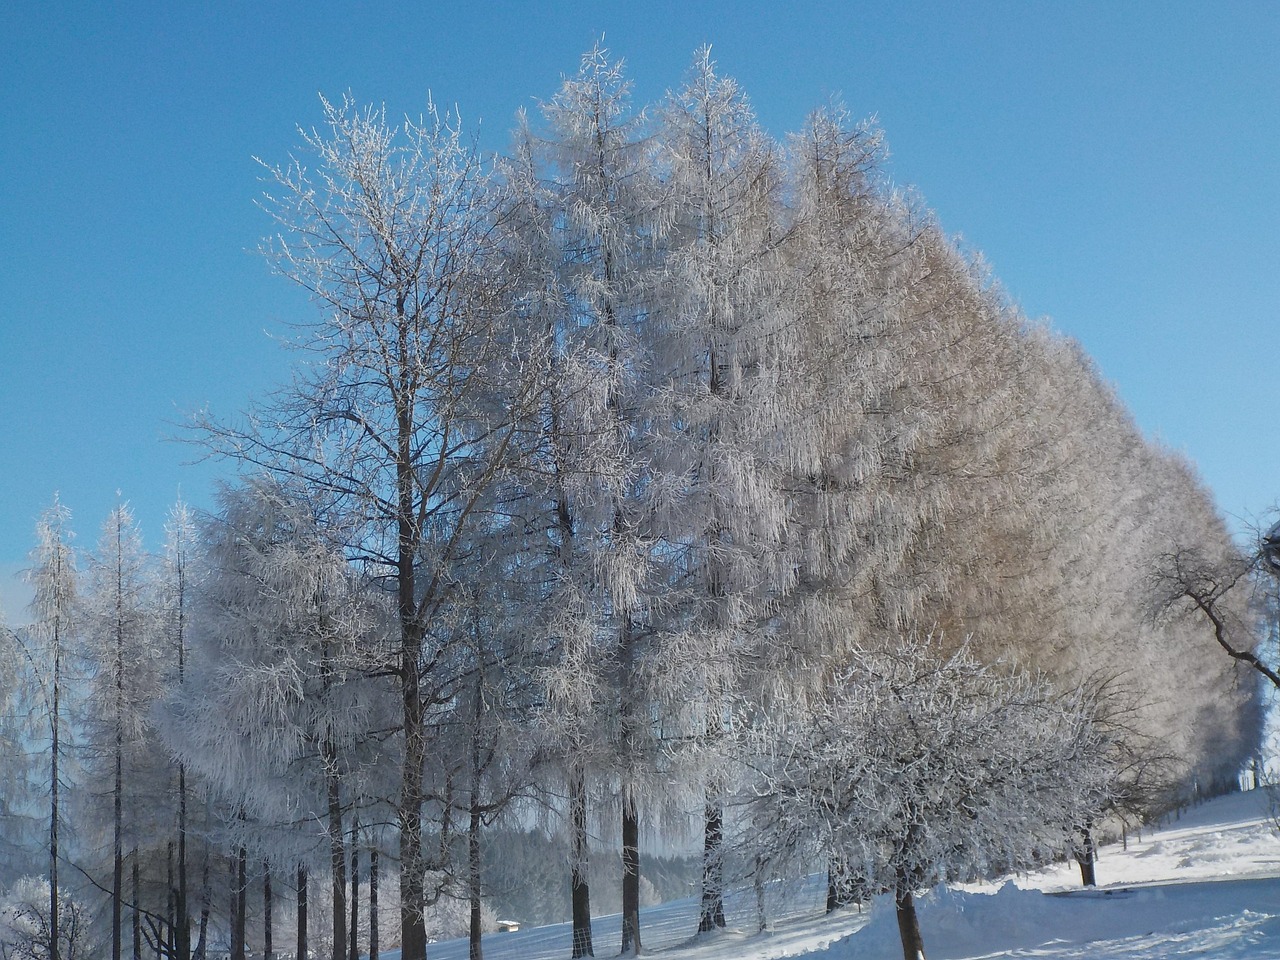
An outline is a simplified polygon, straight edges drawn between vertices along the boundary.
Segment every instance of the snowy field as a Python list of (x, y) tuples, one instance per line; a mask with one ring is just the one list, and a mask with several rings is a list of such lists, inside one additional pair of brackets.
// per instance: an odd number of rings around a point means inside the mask
[[(1098, 860), (1098, 891), (1080, 891), (1077, 872), (1064, 866), (960, 890), (938, 889), (920, 900), (920, 920), (929, 960), (1032, 958), (1047, 960), (1169, 960), (1186, 957), (1263, 960), (1280, 960), (1280, 833), (1271, 821), (1264, 791), (1255, 791), (1214, 800), (1161, 827), (1130, 838), (1125, 851), (1119, 843), (1102, 847)], [(895, 960), (902, 955), (892, 903), (879, 900), (865, 912), (850, 909), (827, 918), (820, 913), (825, 889), (816, 879), (787, 891), (771, 890), (771, 908), (778, 911), (771, 931), (749, 936), (753, 900), (749, 892), (729, 902), (730, 931), (691, 940), (697, 917), (697, 900), (680, 901), (642, 911), (644, 953), (679, 960), (768, 960), (785, 957), (819, 957), (828, 960)], [(484, 938), (485, 960), (567, 960), (570, 928), (564, 924)], [(616, 956), (620, 944), (617, 916), (595, 920), (595, 956)], [(466, 960), (465, 940), (431, 945), (431, 960)]]

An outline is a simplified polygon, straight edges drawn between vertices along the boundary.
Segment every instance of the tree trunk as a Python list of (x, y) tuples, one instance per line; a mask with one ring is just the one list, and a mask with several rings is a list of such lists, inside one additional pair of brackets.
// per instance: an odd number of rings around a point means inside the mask
[(767, 919), (765, 895), (764, 866), (762, 858), (757, 854), (754, 865), (753, 878), (753, 885), (755, 896), (757, 916), (757, 932), (764, 932), (767, 928)]
[(132, 850), (132, 868), (131, 873), (133, 905), (131, 918), (132, 928), (133, 956), (134, 960), (142, 960), (142, 923), (140, 887), (140, 872), (137, 849)]
[(1080, 829), (1082, 842), (1076, 854), (1076, 858), (1081, 870), (1082, 885), (1086, 887), (1096, 887), (1096, 873), (1095, 869), (1096, 849), (1091, 829), (1091, 824), (1085, 824)]
[(708, 799), (705, 811), (705, 822), (701, 913), (698, 931), (703, 933), (726, 926), (723, 908), (723, 861), (722, 856), (723, 812), (719, 804)]
[(263, 960), (275, 960), (273, 945), (273, 928), (272, 924), (273, 908), (273, 894), (270, 865), (269, 861), (263, 860), (264, 871), (263, 892), (264, 924), (263, 937)]
[(468, 880), (470, 904), (469, 941), (469, 960), (483, 960), (482, 937), (481, 868), (480, 834), (481, 814), (473, 783), (468, 840)]
[(592, 928), (588, 872), (588, 843), (586, 825), (586, 790), (584, 774), (576, 767), (571, 775), (570, 792), (572, 933), (572, 958), (593, 957)]
[(907, 880), (900, 875), (896, 884), (895, 898), (897, 918), (904, 960), (925, 960), (924, 946), (919, 927), (918, 918), (914, 902), (911, 886)]
[(50, 960), (60, 960), (61, 953), (59, 923), (59, 908), (60, 904), (58, 868), (59, 854), (59, 774), (58, 765), (60, 746), (60, 721), (59, 714), (60, 704), (61, 672), (60, 626), (55, 619), (53, 644), (54, 650), (53, 660), (51, 717), (50, 844), (50, 878), (49, 929), (50, 941), (49, 952)]
[(349, 939), (349, 960), (359, 960), (358, 943), (359, 913), (359, 825), (358, 820), (353, 824), (350, 863), (350, 916)]
[(379, 948), (379, 925), (378, 882), (379, 878), (378, 851), (376, 845), (369, 848), (369, 960), (378, 960)]
[(639, 819), (634, 795), (629, 788), (624, 795), (622, 815), (622, 934), (621, 955), (639, 955), (642, 949), (639, 920), (639, 889), (640, 869), (638, 844), (639, 838)]
[(233, 885), (231, 952), (230, 960), (246, 960), (247, 880), (247, 850), (243, 847), (239, 847), (235, 861)]
[(209, 881), (209, 867), (208, 852), (206, 848), (202, 871), (201, 911), (198, 929), (198, 939), (193, 955), (193, 960), (205, 960), (207, 952), (207, 932), (210, 913), (210, 901), (211, 893)]
[(308, 875), (305, 866), (299, 865), (297, 872), (297, 898), (296, 957), (300, 960), (306, 960), (309, 956), (308, 931)]
[(347, 952), (345, 853), (342, 826), (342, 813), (340, 804), (339, 779), (335, 769), (331, 768), (327, 776), (328, 784), (328, 825), (330, 841), (331, 890), (333, 899), (332, 912), (332, 960), (346, 960)]

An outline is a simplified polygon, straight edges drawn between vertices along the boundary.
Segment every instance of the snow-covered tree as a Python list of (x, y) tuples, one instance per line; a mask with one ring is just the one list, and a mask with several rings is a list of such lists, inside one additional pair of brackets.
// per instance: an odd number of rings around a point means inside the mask
[(319, 166), (314, 174), (300, 163), (269, 171), (276, 192), (264, 201), (282, 232), (267, 252), (282, 273), (312, 293), (325, 315), (307, 328), (299, 347), (317, 361), (240, 426), (206, 422), (209, 442), (226, 455), (300, 480), (348, 535), (346, 548), (394, 598), (398, 629), (392, 673), (400, 689), (402, 744), (399, 808), (402, 949), (409, 960), (425, 958), (423, 863), (424, 768), (430, 751), (422, 686), (434, 663), (427, 628), (452, 587), (448, 577), (453, 552), (474, 519), (478, 499), (508, 463), (523, 410), (533, 399), (530, 356), (537, 348), (516, 324), (493, 223), (496, 195), (486, 168), (458, 129), (435, 115), (395, 130), (380, 110), (359, 110), (349, 102), (324, 106), (327, 130), (303, 135)]
[(60, 834), (63, 812), (61, 799), (63, 756), (66, 749), (63, 702), (68, 650), (76, 636), (78, 580), (75, 555), (71, 545), (70, 511), (55, 497), (53, 504), (42, 515), (37, 525), (37, 546), (32, 553), (27, 578), (35, 593), (30, 608), (32, 622), (27, 631), (34, 679), (39, 691), (38, 709), (44, 716), (48, 733), (49, 773), (48, 887), (47, 940), (50, 960), (68, 960), (60, 957), (65, 930), (61, 929), (60, 911), (63, 899), (59, 878), (61, 857)]
[(88, 753), (85, 763), (92, 782), (104, 784), (105, 789), (89, 790), (82, 800), (85, 824), (99, 824), (109, 843), (110, 880), (111, 957), (120, 960), (124, 940), (123, 920), (126, 901), (132, 902), (136, 930), (140, 916), (136, 897), (125, 894), (125, 858), (137, 865), (138, 845), (150, 828), (142, 819), (146, 812), (135, 788), (154, 783), (158, 743), (148, 738), (148, 714), (158, 695), (158, 677), (153, 646), (155, 621), (148, 574), (140, 535), (128, 505), (121, 502), (107, 517), (96, 552), (91, 556), (82, 624), (80, 652), (87, 666), (88, 696), (80, 722), (84, 728), (83, 747)]
[(950, 654), (933, 641), (921, 640), (858, 655), (850, 665), (835, 669), (818, 695), (786, 711), (750, 712), (741, 717), (744, 760), (754, 787), (754, 823), (765, 857), (783, 857), (820, 846), (851, 867), (869, 892), (892, 891), (896, 899), (905, 960), (924, 955), (912, 897), (922, 887), (939, 881), (972, 879), (1038, 862), (1067, 845), (1074, 825), (1103, 807), (1109, 787), (1106, 737), (1094, 722), (1092, 701), (1081, 690), (1058, 694), (1046, 681), (1015, 670), (979, 663), (965, 644)]
[(184, 764), (198, 772), (227, 805), (226, 829), (234, 856), (244, 862), (270, 857), (293, 868), (318, 840), (328, 844), (332, 874), (334, 950), (346, 950), (346, 833), (365, 762), (376, 768), (377, 757), (360, 753), (361, 746), (372, 750), (371, 731), (391, 726), (383, 712), (390, 690), (369, 675), (384, 669), (388, 652), (381, 640), (379, 611), (362, 594), (346, 561), (318, 527), (310, 503), (267, 476), (222, 493), (222, 513), (208, 522), (204, 531), (205, 565), (191, 623), (187, 690), (178, 690), (167, 708), (173, 720), (171, 746)]
[[(64, 891), (55, 893), (49, 881), (43, 878), (26, 877), (15, 882), (0, 900), (0, 959), (5, 960), (82, 960), (93, 955), (89, 913), (81, 903), (73, 899)], [(57, 903), (56, 921), (49, 905), (55, 896)]]

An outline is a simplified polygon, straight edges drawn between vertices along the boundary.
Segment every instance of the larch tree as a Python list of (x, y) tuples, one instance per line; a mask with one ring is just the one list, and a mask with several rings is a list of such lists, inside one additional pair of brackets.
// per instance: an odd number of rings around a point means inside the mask
[(791, 566), (782, 548), (786, 503), (776, 466), (776, 434), (787, 428), (785, 356), (786, 316), (778, 301), (784, 223), (782, 166), (778, 148), (760, 130), (745, 96), (733, 80), (719, 75), (706, 47), (699, 51), (683, 85), (664, 104), (651, 148), (664, 181), (660, 208), (666, 232), (661, 307), (651, 311), (648, 335), (654, 356), (648, 376), (656, 399), (649, 429), (659, 437), (655, 468), (672, 492), (655, 505), (664, 552), (673, 557), (659, 621), (663, 652), (654, 658), (652, 696), (675, 736), (697, 744), (705, 790), (703, 889), (699, 931), (724, 927), (723, 764), (717, 757), (728, 701), (749, 650), (748, 636), (759, 631), (790, 582)]
[(647, 607), (655, 578), (653, 543), (640, 503), (649, 492), (642, 428), (646, 358), (642, 328), (650, 308), (662, 225), (654, 219), (653, 179), (646, 163), (640, 117), (632, 113), (622, 67), (597, 46), (543, 109), (546, 133), (531, 142), (532, 175), (525, 177), (526, 188), (538, 186), (533, 215), (552, 231), (550, 279), (554, 292), (539, 315), (550, 320), (553, 380), (541, 394), (545, 420), (551, 429), (545, 452), (553, 472), (546, 502), (553, 511), (549, 532), (554, 551), (547, 633), (559, 657), (548, 673), (548, 721), (571, 748), (567, 774), (574, 927), (573, 956), (592, 955), (586, 840), (588, 776), (616, 777), (622, 824), (624, 953), (639, 949), (639, 805), (644, 779), (646, 687), (643, 680), (643, 649), (652, 629)]
[(474, 520), (479, 498), (509, 464), (524, 408), (531, 403), (540, 340), (526, 336), (509, 301), (494, 220), (496, 194), (488, 170), (460, 132), (435, 114), (396, 130), (377, 109), (360, 110), (349, 102), (324, 104), (326, 131), (303, 134), (319, 166), (314, 174), (300, 163), (268, 170), (275, 190), (263, 201), (282, 231), (266, 251), (281, 273), (313, 294), (324, 316), (307, 327), (298, 347), (315, 362), (299, 370), (295, 380), (237, 426), (205, 419), (208, 442), (221, 453), (302, 482), (350, 534), (345, 547), (369, 577), (393, 594), (398, 625), (393, 664), (402, 710), (398, 815), (402, 951), (406, 960), (423, 960), (426, 954), (423, 840), (424, 768), (430, 754), (422, 684), (436, 662), (426, 628), (454, 586), (448, 575), (452, 554)]
[(87, 666), (89, 689), (85, 715), (79, 718), (85, 730), (84, 745), (89, 752), (86, 762), (93, 781), (107, 785), (106, 791), (94, 791), (86, 798), (88, 823), (105, 820), (101, 815), (109, 807), (109, 822), (101, 823), (109, 840), (111, 944), (112, 960), (121, 960), (124, 940), (123, 918), (126, 902), (136, 918), (140, 904), (125, 888), (125, 860), (137, 861), (140, 824), (135, 820), (141, 813), (136, 787), (152, 780), (140, 769), (143, 758), (159, 756), (154, 743), (147, 744), (147, 715), (158, 694), (153, 645), (155, 622), (149, 575), (139, 531), (127, 503), (119, 503), (105, 521), (99, 543), (90, 559), (80, 652)]
[(78, 612), (78, 577), (75, 554), (71, 546), (70, 511), (55, 497), (54, 503), (42, 515), (37, 525), (37, 546), (31, 555), (31, 565), (26, 574), (34, 593), (30, 608), (32, 622), (26, 633), (31, 643), (32, 665), (40, 691), (40, 709), (47, 721), (49, 758), (48, 898), (47, 939), (50, 960), (68, 960), (61, 957), (65, 931), (60, 930), (63, 897), (59, 877), (62, 810), (62, 758), (66, 749), (63, 698), (69, 649), (76, 639)]

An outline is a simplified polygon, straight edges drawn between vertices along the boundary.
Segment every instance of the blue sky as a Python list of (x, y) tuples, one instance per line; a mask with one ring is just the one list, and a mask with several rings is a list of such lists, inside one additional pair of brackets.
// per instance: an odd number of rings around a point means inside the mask
[(196, 407), (229, 415), (288, 376), (288, 355), (272, 341), (313, 309), (252, 252), (271, 225), (253, 203), (262, 187), (254, 157), (283, 162), (298, 142), (295, 127), (319, 122), (318, 94), (385, 103), (393, 115), (420, 114), (430, 90), (441, 105), (457, 104), (488, 150), (504, 148), (516, 109), (549, 97), (598, 36), (627, 64), (642, 103), (677, 85), (697, 46), (710, 41), (721, 71), (739, 79), (767, 129), (781, 136), (833, 94), (859, 116), (876, 115), (887, 133), (894, 179), (917, 187), (947, 229), (984, 254), (1013, 299), (1082, 342), (1148, 433), (1191, 457), (1237, 527), (1280, 499), (1280, 395), (1275, 387), (1280, 335), (1280, 3), (858, 3), (638, 2), (419, 4), (282, 2), (4, 4), (0, 9), (0, 343), (0, 610), (20, 622), (23, 600), (13, 577), (32, 546), (35, 520), (57, 491), (72, 511), (79, 547), (90, 548), (118, 495), (132, 503), (149, 546), (161, 545), (165, 512), (179, 493), (199, 508), (226, 465), (183, 465), (200, 451), (165, 440)]

